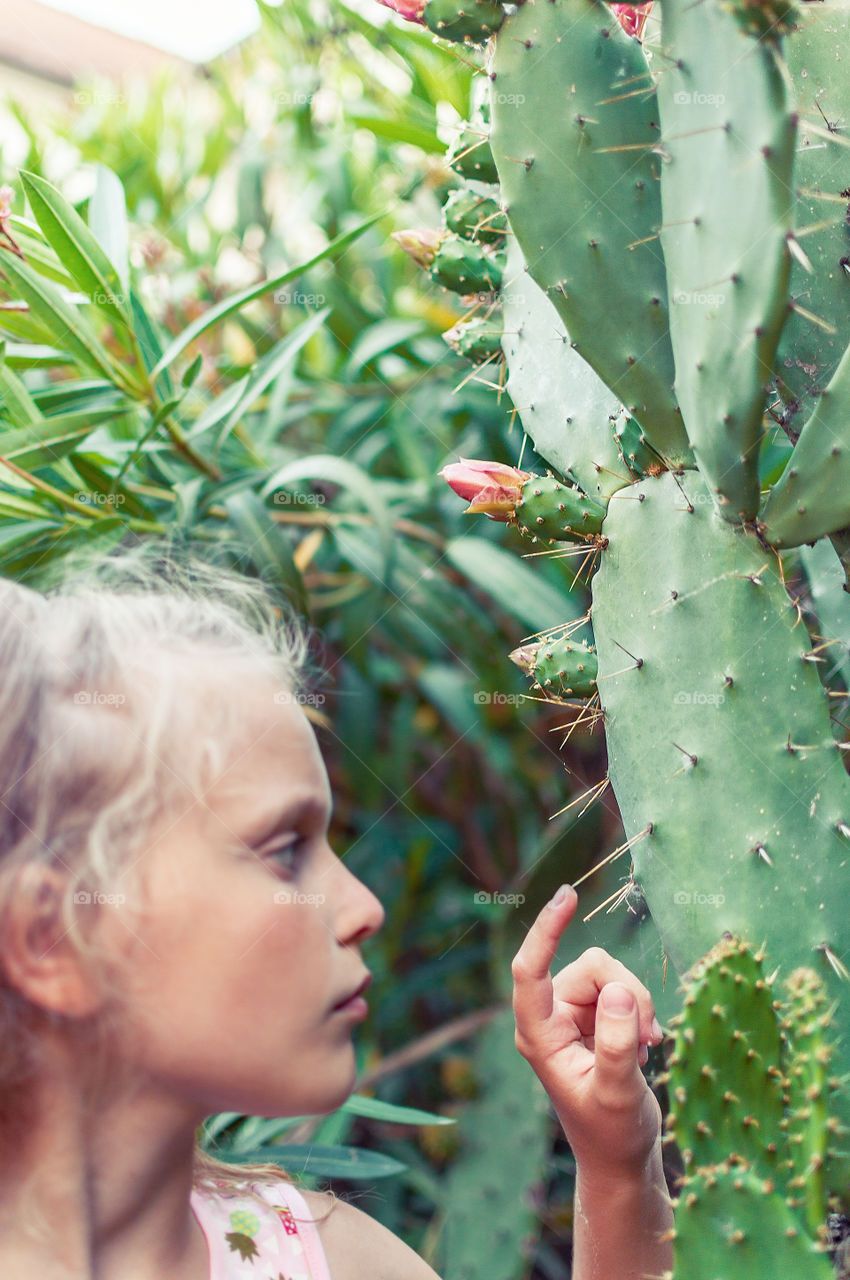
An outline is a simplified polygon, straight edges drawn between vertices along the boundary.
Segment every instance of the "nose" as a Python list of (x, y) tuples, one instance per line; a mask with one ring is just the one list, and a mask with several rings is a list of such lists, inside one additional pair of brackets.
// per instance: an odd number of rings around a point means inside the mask
[(339, 860), (339, 865), (346, 880), (342, 897), (342, 905), (338, 913), (338, 923), (337, 930), (340, 941), (348, 942), (354, 939), (361, 941), (374, 935), (382, 928), (386, 917), (385, 909), (375, 894)]

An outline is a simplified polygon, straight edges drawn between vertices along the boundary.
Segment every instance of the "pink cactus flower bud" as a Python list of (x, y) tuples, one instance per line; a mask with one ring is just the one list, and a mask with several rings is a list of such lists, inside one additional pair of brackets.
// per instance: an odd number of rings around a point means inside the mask
[(418, 265), (427, 268), (431, 265), (442, 241), (445, 237), (445, 231), (424, 229), (407, 230), (390, 233), (400, 246)]
[(647, 3), (632, 5), (613, 2), (610, 6), (616, 15), (627, 34), (640, 38), (647, 18), (652, 8), (652, 0)]
[(379, 0), (380, 3), (398, 13), (403, 18), (410, 21), (425, 25), (421, 15), (425, 7), (426, 0)]
[(505, 464), (480, 460), (472, 460), (461, 458), (460, 462), (446, 465), (438, 474), (442, 476), (458, 496), (470, 502), (465, 513), (482, 513), (495, 520), (508, 521), (514, 516), (515, 509), (521, 498), (524, 483), (531, 478), (531, 474)]
[(533, 676), (539, 650), (543, 642), (523, 645), (509, 653), (508, 658), (517, 665), (529, 676)]

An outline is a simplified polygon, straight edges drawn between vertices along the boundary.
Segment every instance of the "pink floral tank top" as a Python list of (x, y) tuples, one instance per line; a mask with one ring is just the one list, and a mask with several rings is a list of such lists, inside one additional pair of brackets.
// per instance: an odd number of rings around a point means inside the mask
[(326, 1258), (316, 1225), (302, 1195), (291, 1183), (282, 1180), (278, 1183), (248, 1183), (262, 1197), (263, 1203), (248, 1195), (220, 1195), (204, 1190), (193, 1189), (190, 1198), (191, 1206), (206, 1238), (210, 1257), (209, 1280), (331, 1280)]

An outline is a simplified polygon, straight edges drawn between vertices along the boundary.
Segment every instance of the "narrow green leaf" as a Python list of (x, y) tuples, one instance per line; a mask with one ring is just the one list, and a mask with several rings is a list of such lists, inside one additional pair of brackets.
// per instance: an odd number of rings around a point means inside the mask
[(98, 410), (88, 410), (57, 415), (51, 418), (40, 418), (25, 428), (2, 430), (9, 425), (0, 418), (0, 456), (10, 459), (23, 469), (32, 470), (47, 465), (70, 452), (94, 432), (96, 425), (115, 416), (117, 410), (109, 408)]
[(274, 1144), (236, 1153), (227, 1151), (227, 1159), (239, 1164), (271, 1161), (285, 1169), (324, 1178), (343, 1178), (347, 1180), (367, 1180), (395, 1175), (405, 1170), (407, 1165), (388, 1156), (360, 1148), (322, 1144)]
[(23, 382), (6, 363), (6, 352), (5, 343), (0, 340), (0, 396), (2, 400), (2, 410), (15, 427), (23, 428), (41, 419), (41, 414)]
[(44, 179), (26, 171), (21, 171), (21, 179), (34, 214), (48, 241), (73, 278), (96, 306), (124, 328), (130, 328), (130, 313), (122, 281), (101, 245), (80, 216), (55, 187)]
[(57, 365), (72, 364), (74, 360), (68, 354), (56, 348), (45, 344), (13, 342), (7, 342), (6, 347), (6, 363), (11, 368), (25, 368), (53, 367)]
[(352, 230), (338, 236), (319, 253), (305, 263), (241, 291), (211, 308), (186, 328), (168, 347), (153, 371), (155, 376), (172, 364), (175, 358), (201, 334), (227, 316), (239, 310), (246, 304), (271, 290), (296, 278), (312, 267), (349, 245), (371, 226), (387, 214), (383, 212), (373, 216)]
[(9, 281), (58, 343), (73, 353), (80, 363), (88, 367), (93, 367), (110, 380), (137, 396), (140, 392), (138, 385), (132, 382), (121, 367), (113, 363), (109, 353), (96, 336), (82, 313), (65, 299), (56, 287), (43, 279), (27, 264), (19, 260), (9, 252), (0, 256), (0, 269)]
[(397, 1123), (437, 1125), (456, 1124), (455, 1118), (436, 1114), (421, 1110), (389, 1103), (382, 1100), (354, 1093), (343, 1104), (341, 1109), (356, 1115)]
[(444, 153), (447, 147), (438, 137), (435, 129), (421, 126), (406, 120), (401, 117), (395, 118), (362, 113), (347, 116), (348, 121), (356, 126), (371, 131), (375, 136), (394, 141), (400, 141), (416, 146), (429, 153)]

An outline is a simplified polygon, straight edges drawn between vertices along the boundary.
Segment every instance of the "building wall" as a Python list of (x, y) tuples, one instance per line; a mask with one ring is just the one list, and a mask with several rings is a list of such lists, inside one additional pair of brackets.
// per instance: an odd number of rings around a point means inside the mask
[(0, 93), (7, 97), (16, 70), (41, 80), (67, 86), (86, 76), (99, 75), (117, 78), (130, 73), (143, 74), (166, 65), (191, 69), (191, 63), (152, 46), (96, 26), (32, 0), (0, 0), (2, 4), (2, 20), (0, 24)]

